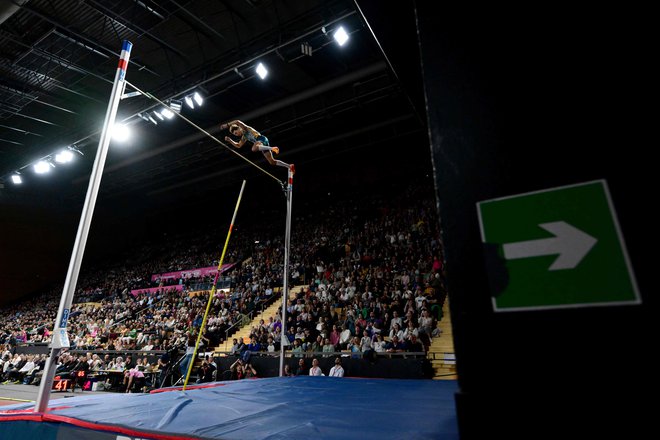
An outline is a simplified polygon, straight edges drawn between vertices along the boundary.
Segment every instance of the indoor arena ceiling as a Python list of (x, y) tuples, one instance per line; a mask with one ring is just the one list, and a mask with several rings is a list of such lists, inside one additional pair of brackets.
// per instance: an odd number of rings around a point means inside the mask
[[(377, 2), (335, 0), (0, 0), (0, 193), (15, 200), (47, 198), (79, 203), (85, 192), (113, 82), (123, 39), (134, 43), (126, 76), (129, 82), (164, 101), (182, 100), (198, 92), (204, 99), (203, 105), (191, 109), (184, 103), (180, 113), (222, 140), (217, 124), (235, 118), (246, 121), (283, 148), (280, 159), (302, 165), (327, 158), (379, 149), (377, 145), (424, 133), (418, 82), (405, 87), (395, 66), (418, 65), (412, 8), (400, 8), (398, 17), (386, 16)], [(109, 198), (138, 194), (144, 197), (173, 198), (192, 193), (191, 187), (214, 190), (233, 173), (250, 175), (255, 170), (179, 118), (162, 121), (153, 113), (163, 107), (143, 95), (124, 98), (120, 103), (117, 120), (128, 124), (134, 135), (125, 145), (112, 141), (100, 193)], [(47, 176), (34, 175), (32, 165), (44, 157), (56, 166)], [(55, 154), (64, 148), (74, 152), (75, 163), (63, 165), (54, 162)], [(332, 36), (341, 25), (351, 38), (341, 48)], [(258, 62), (267, 66), (270, 72), (264, 81), (254, 73)], [(260, 154), (240, 152), (267, 167)], [(18, 170), (23, 184), (13, 185), (11, 177)], [(404, 52), (387, 53), (408, 44)]]

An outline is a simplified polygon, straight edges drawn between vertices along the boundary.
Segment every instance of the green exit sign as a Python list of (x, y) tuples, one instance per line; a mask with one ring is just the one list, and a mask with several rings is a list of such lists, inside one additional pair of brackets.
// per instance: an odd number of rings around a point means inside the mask
[(610, 305), (637, 304), (641, 302), (633, 271), (627, 253), (606, 182), (601, 180), (478, 202), (477, 206), (488, 273), (495, 312)]

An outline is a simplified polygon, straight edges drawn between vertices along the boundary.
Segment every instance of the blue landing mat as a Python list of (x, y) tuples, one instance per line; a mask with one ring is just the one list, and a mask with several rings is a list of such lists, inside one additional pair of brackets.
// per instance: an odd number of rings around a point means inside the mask
[(457, 387), (456, 381), (370, 379), (316, 377), (295, 377), (246, 380), (214, 383), (212, 388), (164, 392), (156, 394), (113, 394), (75, 397), (50, 403), (53, 409), (44, 414), (28, 412), (34, 404), (21, 404), (2, 407), (0, 414), (0, 438), (33, 438), (36, 433), (41, 440), (61, 440), (64, 431), (87, 431), (83, 438), (96, 439), (116, 438), (116, 434), (133, 437), (156, 439), (288, 439), (343, 440), (352, 438), (381, 439), (428, 439), (459, 440), (454, 397)]

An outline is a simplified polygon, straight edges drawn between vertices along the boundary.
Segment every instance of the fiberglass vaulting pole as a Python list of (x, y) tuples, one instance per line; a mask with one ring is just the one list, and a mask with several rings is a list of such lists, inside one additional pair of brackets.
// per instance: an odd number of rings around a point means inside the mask
[(48, 403), (57, 364), (57, 359), (62, 349), (70, 346), (67, 333), (67, 323), (75, 291), (97, 197), (111, 137), (111, 128), (114, 124), (121, 95), (125, 86), (125, 75), (133, 44), (126, 40), (123, 43), (113, 86), (95, 159), (76, 237), (67, 273), (59, 307), (53, 330), (49, 357), (45, 365), (36, 405), (35, 412), (45, 412)]
[(221, 255), (214, 281), (209, 296), (202, 323), (201, 323), (193, 353), (191, 358), (188, 363), (187, 373), (186, 374), (182, 391), (186, 391), (186, 390), (193, 366), (196, 360), (200, 342), (206, 327), (207, 319), (216, 290), (217, 285), (224, 261), (228, 245), (235, 222), (237, 214), (239, 208), (246, 182), (244, 179), (242, 184), (228, 231), (223, 249)]
[(284, 252), (283, 284), (282, 303), (282, 324), (281, 339), (280, 343), (281, 347), (279, 371), (280, 378), (284, 375), (284, 360), (285, 348), (288, 344), (285, 345), (284, 341), (286, 337), (286, 316), (287, 302), (289, 290), (288, 282), (289, 280), (289, 265), (290, 247), (291, 225), (293, 172), (290, 168), (288, 171), (288, 184), (285, 191), (287, 203), (287, 211), (285, 237)]

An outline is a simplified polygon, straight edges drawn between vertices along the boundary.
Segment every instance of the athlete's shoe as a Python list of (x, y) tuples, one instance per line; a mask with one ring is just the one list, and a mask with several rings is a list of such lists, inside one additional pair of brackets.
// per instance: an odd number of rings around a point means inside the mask
[(279, 154), (279, 148), (277, 147), (272, 147), (271, 150), (272, 153), (275, 154)]
[(289, 170), (290, 170), (292, 175), (295, 174), (295, 166), (294, 164), (290, 164), (289, 166)]

